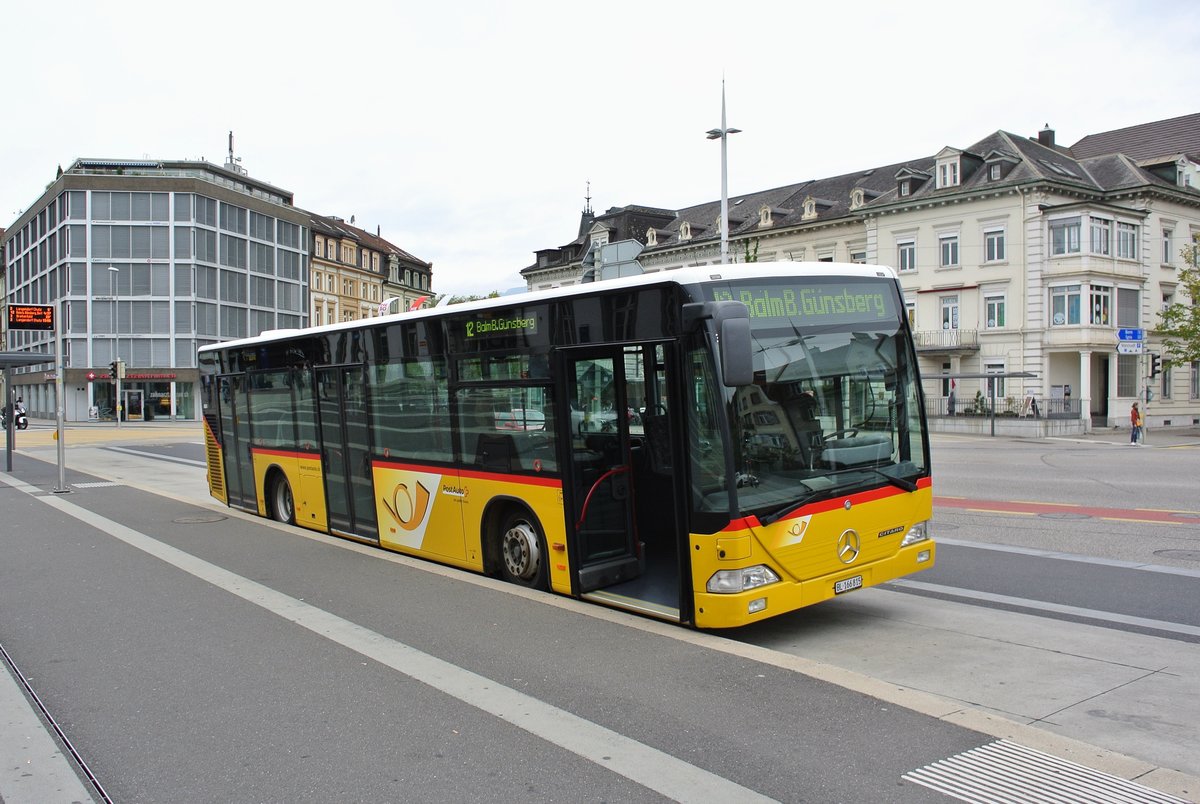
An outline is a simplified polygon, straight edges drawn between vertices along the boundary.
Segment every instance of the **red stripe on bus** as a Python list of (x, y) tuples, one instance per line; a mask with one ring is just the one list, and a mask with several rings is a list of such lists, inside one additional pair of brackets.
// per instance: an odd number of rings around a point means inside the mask
[[(840, 496), (807, 505), (801, 505), (780, 517), (778, 521), (794, 518), (801, 515), (816, 514), (844, 507), (847, 499), (852, 506), (910, 493), (894, 487), (882, 487), (846, 496)], [(752, 515), (731, 521), (721, 532), (733, 532), (762, 526), (756, 515)], [(929, 476), (915, 481), (918, 489), (931, 487), (933, 481)]]
[(251, 450), (252, 454), (277, 456), (287, 458), (320, 458), (320, 452), (306, 452), (251, 446)]
[(509, 482), (518, 484), (550, 487), (560, 487), (562, 481), (558, 478), (472, 470), (456, 469), (449, 467), (411, 464), (385, 460), (374, 460), (373, 466), (381, 468), (446, 475), (455, 474), (462, 478)]

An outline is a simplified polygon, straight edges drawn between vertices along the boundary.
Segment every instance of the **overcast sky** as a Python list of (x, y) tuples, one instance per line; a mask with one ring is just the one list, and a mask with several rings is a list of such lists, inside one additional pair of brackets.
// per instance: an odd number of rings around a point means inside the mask
[(434, 290), (460, 294), (516, 287), (535, 250), (563, 245), (575, 238), (588, 181), (595, 211), (632, 204), (678, 208), (720, 198), (720, 147), (704, 135), (720, 123), (721, 81), (726, 80), (729, 126), (744, 130), (729, 139), (729, 196), (936, 154), (944, 146), (965, 147), (1000, 129), (1029, 137), (1049, 123), (1062, 145), (1099, 132), (1200, 111), (1200, 4), (1191, 0), (1010, 0), (1006, 2), (689, 2), (407, 2), (77, 2), (8, 3), (0, 48), (6, 115), (0, 138), (0, 226), (9, 226), (76, 157), (226, 160), (228, 131), (249, 175), (293, 192), (297, 207), (350, 219), (434, 265)]

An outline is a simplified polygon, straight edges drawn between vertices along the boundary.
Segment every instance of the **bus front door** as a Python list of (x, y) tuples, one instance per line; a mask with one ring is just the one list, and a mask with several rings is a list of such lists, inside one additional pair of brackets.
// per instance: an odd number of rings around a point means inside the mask
[(321, 429), (322, 462), (329, 526), (332, 533), (378, 543), (378, 530), (371, 459), (370, 433), (366, 400), (366, 380), (363, 366), (322, 368), (317, 371), (318, 412)]
[(679, 427), (671, 388), (679, 386), (675, 355), (669, 343), (643, 344), (566, 351), (559, 375), (567, 386), (560, 395), (570, 409), (559, 413), (562, 421), (571, 421), (571, 449), (565, 482), (568, 528), (574, 537), (572, 552), (578, 591), (584, 598), (672, 621), (681, 621), (689, 615), (680, 578), (689, 577), (681, 565), (688, 559), (679, 550), (686, 542), (684, 488), (675, 469)]
[(638, 577), (641, 573), (641, 548), (637, 537), (629, 425), (624, 366), (619, 348), (599, 351), (589, 350), (568, 356), (561, 376), (566, 378), (568, 412), (561, 420), (570, 422), (571, 431), (569, 528), (574, 532), (578, 574), (579, 592), (586, 593)]

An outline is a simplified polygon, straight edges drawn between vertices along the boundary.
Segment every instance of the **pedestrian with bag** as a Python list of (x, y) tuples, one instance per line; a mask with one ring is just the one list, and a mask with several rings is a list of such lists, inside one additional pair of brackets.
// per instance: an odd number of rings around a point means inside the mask
[(1132, 405), (1130, 416), (1131, 424), (1131, 436), (1130, 445), (1138, 445), (1142, 440), (1142, 433), (1144, 424), (1144, 420), (1142, 412), (1139, 407), (1139, 403), (1135, 401)]

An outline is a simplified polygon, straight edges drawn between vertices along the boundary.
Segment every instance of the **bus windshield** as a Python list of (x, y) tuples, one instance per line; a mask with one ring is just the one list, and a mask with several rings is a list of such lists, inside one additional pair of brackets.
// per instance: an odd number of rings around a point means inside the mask
[(754, 384), (732, 390), (730, 404), (738, 508), (743, 515), (755, 514), (765, 524), (788, 514), (801, 504), (885, 483), (913, 491), (916, 479), (929, 474), (915, 361), (908, 332), (903, 326), (898, 293), (892, 279), (798, 277), (783, 285), (778, 279), (762, 283), (742, 282), (715, 297), (741, 299), (750, 309), (754, 348)]

